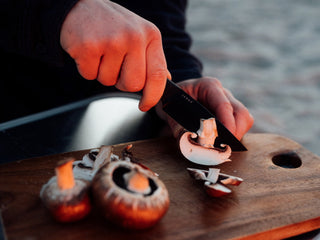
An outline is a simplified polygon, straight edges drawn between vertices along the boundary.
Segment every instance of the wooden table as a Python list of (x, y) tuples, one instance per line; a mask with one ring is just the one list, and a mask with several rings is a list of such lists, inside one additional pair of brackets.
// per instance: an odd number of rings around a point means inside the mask
[[(187, 167), (202, 167), (189, 162), (182, 157), (179, 151), (175, 140), (169, 137), (133, 142), (133, 153), (143, 163), (159, 174), (169, 191), (171, 203), (168, 212), (160, 222), (153, 228), (141, 231), (126, 231), (115, 226), (103, 219), (95, 207), (87, 218), (77, 223), (61, 224), (54, 221), (43, 206), (39, 196), (40, 187), (54, 174), (53, 170), (57, 161), (66, 156), (72, 156), (80, 159), (88, 150), (79, 151), (49, 156), (34, 158), (0, 165), (0, 205), (6, 234), (9, 240), (14, 239), (77, 239), (252, 239), (278, 239), (293, 236), (320, 228), (320, 158), (293, 141), (278, 135), (268, 134), (247, 134), (243, 140), (244, 145), (248, 148), (247, 152), (232, 153), (231, 161), (218, 166), (222, 172), (243, 178), (244, 182), (239, 186), (232, 187), (232, 193), (222, 198), (212, 198), (205, 193), (202, 184), (190, 178), (186, 170)], [(118, 153), (126, 144), (115, 145), (115, 152)]]

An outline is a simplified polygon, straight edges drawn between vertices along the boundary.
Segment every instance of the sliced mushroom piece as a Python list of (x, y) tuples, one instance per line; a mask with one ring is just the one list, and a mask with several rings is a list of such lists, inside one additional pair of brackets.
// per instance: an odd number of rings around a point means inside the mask
[(226, 185), (233, 185), (237, 186), (240, 185), (243, 181), (243, 179), (239, 177), (234, 176), (226, 174), (220, 173), (219, 176), (219, 182), (220, 182)]
[(221, 184), (217, 183), (214, 184), (208, 181), (206, 181), (204, 185), (206, 190), (207, 194), (214, 197), (220, 197), (228, 194), (232, 192), (230, 189)]
[[(208, 175), (213, 175), (215, 176), (214, 179), (216, 179), (216, 176), (218, 173), (218, 178), (215, 182), (219, 182), (225, 185), (236, 185), (236, 186), (240, 185), (243, 181), (243, 179), (239, 177), (234, 176), (223, 173), (220, 172), (219, 169), (213, 168), (209, 168), (209, 170), (205, 170), (192, 168), (187, 168), (187, 170), (191, 177), (197, 180), (199, 180), (214, 182), (212, 179), (211, 181), (209, 180), (213, 178)], [(210, 174), (210, 169), (212, 173)]]
[(197, 180), (201, 180), (205, 181), (207, 178), (207, 177), (204, 170), (191, 168), (187, 168), (187, 170), (190, 176), (195, 179)]
[(220, 169), (214, 168), (209, 168), (209, 170), (207, 176), (207, 181), (212, 182), (210, 183), (215, 183), (217, 182), (219, 177)]
[(225, 195), (232, 192), (232, 191), (223, 185), (235, 185), (237, 186), (242, 183), (243, 179), (235, 176), (233, 176), (226, 174), (220, 172), (220, 169), (214, 168), (209, 168), (209, 170), (205, 170), (192, 168), (187, 168), (188, 171), (191, 177), (197, 180), (205, 181), (204, 182), (205, 188), (207, 193), (211, 196), (217, 197)]
[(229, 158), (232, 152), (230, 146), (223, 144), (222, 143), (221, 148), (214, 147), (214, 143), (217, 136), (217, 130), (215, 121), (214, 117), (209, 119), (201, 119), (200, 124), (200, 128), (197, 133), (187, 132), (187, 131), (182, 134), (179, 140), (179, 144), (180, 150), (184, 157), (192, 162), (203, 165), (217, 165), (226, 162), (231, 161)]
[(40, 197), (43, 202), (45, 206), (50, 212), (55, 219), (60, 222), (71, 222), (79, 220), (83, 218), (88, 215), (91, 209), (91, 205), (90, 200), (88, 194), (89, 182), (82, 179), (75, 179), (73, 173), (72, 168), (72, 164), (74, 160), (70, 158), (59, 162), (57, 167), (55, 168), (56, 176), (53, 177), (45, 184), (43, 186), (40, 193)]
[(75, 161), (73, 165), (74, 165), (73, 170), (74, 176), (79, 179), (83, 179), (87, 181), (92, 181), (93, 178), (95, 174), (103, 164), (104, 164), (111, 161), (112, 153), (112, 146), (103, 146), (99, 149), (95, 149), (91, 150), (87, 155), (86, 153), (81, 161)]
[(199, 180), (208, 181), (212, 183), (216, 183), (218, 181), (220, 174), (220, 169), (214, 168), (209, 168), (209, 171), (205, 170), (191, 168), (187, 168), (188, 171), (191, 177), (197, 180)]
[(169, 194), (163, 182), (151, 171), (131, 162), (120, 160), (118, 161), (113, 161), (105, 165), (98, 171), (93, 180), (92, 189), (94, 200), (100, 211), (106, 219), (122, 227), (132, 229), (141, 229), (148, 228), (156, 224), (165, 214), (169, 206)]

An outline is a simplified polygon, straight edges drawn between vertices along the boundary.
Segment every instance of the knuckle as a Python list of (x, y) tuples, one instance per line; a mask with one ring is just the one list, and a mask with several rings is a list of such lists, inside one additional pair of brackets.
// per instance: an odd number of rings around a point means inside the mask
[(120, 78), (116, 84), (115, 85), (119, 90), (129, 92), (137, 92), (143, 89), (144, 85), (144, 81), (143, 81), (140, 79), (136, 78), (132, 78), (128, 79), (124, 77), (120, 77)]
[(205, 76), (203, 77), (201, 77), (200, 80), (202, 82), (204, 82), (215, 85), (222, 86), (222, 83), (217, 78)]
[(132, 92), (137, 92), (143, 89), (144, 84), (142, 83), (144, 82), (138, 81), (131, 81), (133, 82), (129, 82), (126, 86), (127, 91)]
[(142, 45), (144, 42), (144, 36), (140, 33), (142, 32), (136, 31), (132, 31), (129, 35), (127, 39), (128, 43), (128, 45), (137, 46)]
[(91, 39), (86, 39), (88, 40), (84, 40), (80, 43), (74, 48), (73, 54), (77, 56), (81, 56), (85, 58), (99, 55), (100, 51), (99, 50), (99, 44), (95, 41)]
[(167, 70), (165, 69), (159, 69), (152, 71), (149, 75), (148, 73), (148, 78), (153, 80), (154, 81), (163, 82), (166, 78), (167, 74)]
[(146, 31), (148, 35), (151, 39), (161, 39), (161, 34), (160, 30), (156, 27), (157, 26), (151, 23), (149, 23), (148, 25), (147, 23)]
[(222, 83), (216, 78), (208, 77), (204, 77), (204, 81), (206, 81), (210, 82), (210, 83), (215, 85), (218, 86), (222, 87)]
[(108, 77), (98, 76), (97, 80), (103, 85), (106, 86), (111, 86), (115, 85), (117, 81), (116, 79), (112, 79)]
[(225, 101), (221, 103), (220, 104), (218, 107), (219, 108), (225, 110), (223, 111), (233, 112), (233, 108), (232, 104), (228, 101)]

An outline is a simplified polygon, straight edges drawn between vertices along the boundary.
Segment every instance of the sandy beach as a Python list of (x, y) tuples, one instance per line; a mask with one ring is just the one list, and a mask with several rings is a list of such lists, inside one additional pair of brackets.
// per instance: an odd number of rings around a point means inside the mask
[(244, 0), (193, 0), (189, 2), (187, 27), (193, 38), (192, 52), (204, 63), (204, 75), (212, 76), (221, 80), (224, 86), (232, 91), (235, 96), (247, 106), (256, 120), (251, 132), (268, 132), (282, 135), (291, 138), (318, 155), (320, 155), (320, 25), (319, 17), (320, 1), (286, 0), (280, 1), (274, 0), (266, 1)]

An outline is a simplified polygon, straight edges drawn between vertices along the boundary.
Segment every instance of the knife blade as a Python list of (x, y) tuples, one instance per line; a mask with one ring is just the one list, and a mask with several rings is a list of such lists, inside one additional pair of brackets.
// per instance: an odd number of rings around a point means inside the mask
[(230, 146), (233, 151), (247, 151), (246, 147), (219, 121), (213, 114), (200, 103), (193, 98), (185, 92), (177, 85), (173, 81), (167, 80), (166, 86), (163, 95), (161, 99), (164, 111), (172, 118), (183, 127), (187, 130), (191, 132), (196, 132), (200, 127), (200, 118), (206, 119), (214, 117), (216, 121), (218, 136), (215, 142), (215, 146), (219, 147), (222, 143)]

